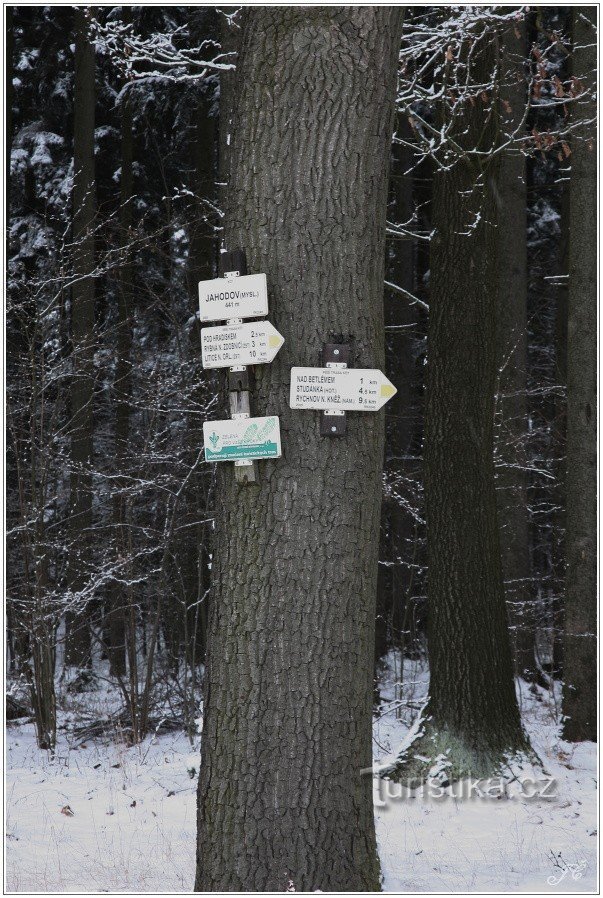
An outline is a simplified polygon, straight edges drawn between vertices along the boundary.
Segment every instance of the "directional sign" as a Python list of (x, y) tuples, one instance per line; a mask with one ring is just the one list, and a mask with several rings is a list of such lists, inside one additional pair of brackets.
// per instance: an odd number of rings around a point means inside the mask
[(221, 278), (199, 282), (199, 291), (200, 318), (201, 322), (222, 320), (238, 318), (251, 318), (263, 316), (268, 313), (268, 303), (266, 274), (253, 274), (227, 278)]
[(269, 321), (257, 321), (230, 326), (226, 325), (201, 329), (202, 364), (204, 368), (219, 368), (231, 366), (264, 364), (272, 361), (285, 340)]
[(277, 458), (281, 456), (280, 419), (274, 415), (269, 417), (242, 418), (209, 422), (203, 423), (205, 461), (212, 462)]
[(380, 370), (375, 369), (335, 368), (316, 368), (295, 367), (291, 368), (290, 407), (296, 409), (312, 409), (352, 411), (377, 411), (398, 391)]

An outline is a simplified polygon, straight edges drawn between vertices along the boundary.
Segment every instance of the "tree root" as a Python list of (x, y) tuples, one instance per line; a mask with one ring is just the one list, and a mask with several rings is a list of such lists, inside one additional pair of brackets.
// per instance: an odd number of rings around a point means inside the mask
[(499, 778), (509, 783), (519, 779), (525, 774), (543, 773), (543, 764), (526, 739), (523, 743), (497, 746), (470, 741), (447, 729), (437, 727), (428, 713), (418, 719), (395, 759), (379, 768), (376, 775), (402, 784), (411, 789), (428, 782), (444, 787), (466, 778), (481, 780)]

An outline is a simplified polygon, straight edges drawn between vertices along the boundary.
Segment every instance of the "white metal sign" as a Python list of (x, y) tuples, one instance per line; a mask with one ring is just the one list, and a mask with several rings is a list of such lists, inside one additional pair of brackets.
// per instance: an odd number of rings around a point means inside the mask
[(252, 365), (270, 363), (276, 355), (284, 342), (284, 338), (269, 321), (258, 321), (239, 324), (230, 326), (226, 325), (201, 329), (202, 366), (209, 369), (245, 365)]
[(205, 422), (203, 426), (205, 460), (209, 462), (246, 460), (277, 458), (281, 456), (280, 422), (277, 416), (245, 418)]
[(291, 372), (290, 399), (290, 407), (294, 409), (312, 409), (354, 411), (377, 411), (398, 391), (379, 369), (331, 368), (318, 368), (292, 367)]
[(268, 302), (266, 274), (255, 274), (215, 279), (199, 282), (199, 296), (200, 318), (201, 322), (225, 320), (229, 319), (258, 317), (268, 314)]

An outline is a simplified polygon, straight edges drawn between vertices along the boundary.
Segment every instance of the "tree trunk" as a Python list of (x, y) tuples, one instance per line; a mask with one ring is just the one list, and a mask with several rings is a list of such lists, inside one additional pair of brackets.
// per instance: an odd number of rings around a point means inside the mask
[(73, 209), (74, 277), (71, 314), (73, 365), (71, 385), (71, 454), (70, 515), (71, 541), (69, 563), (69, 584), (74, 605), (67, 617), (66, 650), (66, 663), (79, 666), (90, 663), (90, 632), (81, 592), (86, 584), (91, 539), (92, 513), (92, 485), (91, 468), (93, 448), (94, 328), (94, 282), (95, 242), (93, 230), (95, 209), (94, 127), (95, 123), (95, 51), (89, 35), (90, 8), (75, 7), (74, 164)]
[[(552, 264), (547, 267), (546, 276), (556, 278), (557, 283), (549, 281), (547, 293), (555, 304), (554, 335), (554, 383), (557, 388), (549, 406), (551, 440), (548, 450), (554, 458), (553, 473), (556, 481), (545, 492), (552, 507), (550, 519), (534, 533), (536, 539), (545, 549), (548, 565), (545, 571), (551, 586), (545, 591), (550, 631), (548, 668), (553, 679), (562, 679), (563, 673), (566, 554), (565, 535), (567, 498), (566, 494), (567, 434), (567, 348), (570, 204), (570, 183), (569, 172), (571, 165), (570, 159), (561, 165), (558, 176), (560, 199), (559, 233), (550, 250)], [(571, 55), (558, 74), (563, 82), (570, 77)], [(567, 15), (570, 32), (572, 15), (570, 10)]]
[(555, 481), (552, 491), (553, 511), (549, 525), (552, 532), (549, 540), (551, 560), (550, 564), (551, 586), (549, 592), (550, 609), (549, 613), (552, 624), (550, 656), (550, 671), (553, 678), (562, 679), (563, 673), (566, 561), (565, 537), (567, 496), (567, 349), (569, 254), (569, 199), (570, 193), (569, 178), (565, 176), (560, 186), (561, 195), (560, 234), (557, 241), (558, 261), (554, 274), (558, 274), (559, 282), (552, 294), (556, 300), (554, 346), (554, 382), (558, 387), (552, 402), (552, 433), (551, 448), (555, 461), (553, 470)]
[[(496, 205), (498, 170), (495, 157), (485, 161), (462, 154), (451, 167), (435, 172), (432, 210), (434, 234), (431, 243), (430, 297), (426, 388), (424, 470), (428, 552), (428, 644), (430, 688), (421, 734), (385, 773), (393, 779), (406, 780), (430, 776), (436, 758), (446, 755), (441, 777), (448, 782), (465, 776), (488, 777), (500, 771), (505, 754), (527, 749), (516, 699), (502, 575), (493, 464), (493, 426), (496, 373), (497, 248)], [(491, 95), (465, 104), (458, 117), (454, 138), (463, 150), (491, 148), (496, 124)], [(489, 35), (473, 47), (470, 83), (488, 83), (494, 68), (496, 45)]]
[(453, 172), (437, 174), (434, 185), (434, 225), (437, 231), (432, 249), (431, 290), (425, 424), (425, 483), (428, 542), (430, 709), (435, 726), (468, 745), (470, 752), (495, 756), (524, 746), (515, 694), (502, 578), (493, 472), (493, 408), (496, 362), (495, 324), (496, 310), (496, 236), (493, 197), (496, 176), (491, 165), (483, 184), (484, 222), (468, 235), (470, 204), (462, 194), (474, 187), (476, 171), (462, 163)]
[[(131, 313), (133, 278), (133, 268), (129, 246), (131, 240), (134, 148), (133, 116), (131, 103), (127, 91), (122, 100), (121, 113), (121, 170), (119, 219), (122, 256), (118, 277), (118, 305), (117, 352), (114, 389), (115, 399), (115, 464), (118, 475), (123, 475), (127, 463), (130, 429), (131, 377), (132, 373), (131, 352), (132, 337), (131, 324)], [(126, 607), (128, 603), (127, 588), (124, 584), (123, 570), (122, 575), (112, 584), (109, 623), (109, 658), (111, 674), (122, 677), (126, 671)], [(113, 511), (117, 550), (117, 564), (121, 565), (130, 552), (129, 506), (125, 495), (126, 481), (120, 477), (117, 481), (117, 491), (113, 503)], [(129, 25), (132, 21), (132, 7), (122, 7), (123, 22)], [(128, 638), (135, 639), (135, 633), (130, 633)]]
[[(230, 163), (232, 136), (232, 119), (236, 94), (236, 70), (228, 70), (220, 72), (220, 107), (218, 149), (218, 159), (219, 179), (218, 204), (225, 209), (228, 195), (227, 189), (230, 177)], [(220, 35), (221, 49), (228, 63), (237, 64), (237, 56), (241, 43), (240, 12), (235, 16), (236, 7), (222, 7)]]
[(256, 408), (259, 413), (280, 415), (284, 455), (280, 460), (262, 462), (258, 486), (237, 486), (232, 466), (219, 466), (213, 599), (210, 614), (199, 813), (196, 890), (297, 890), (370, 890), (379, 889), (370, 778), (360, 772), (371, 765), (371, 714), (375, 599), (383, 442), (383, 414), (350, 414), (345, 438), (321, 438), (317, 413), (292, 411), (287, 404), (290, 365), (319, 365), (322, 344), (341, 337), (354, 343), (354, 366), (379, 368), (383, 363), (383, 288), (385, 216), (401, 18), (400, 7), (260, 7), (245, 10), (237, 80), (238, 103), (232, 128), (230, 197), (226, 233), (228, 248), (245, 247), (250, 270), (267, 272), (272, 320), (286, 342), (273, 364), (256, 368)]
[(570, 202), (569, 280), (567, 345), (567, 492), (566, 545), (567, 559), (563, 690), (564, 737), (570, 741), (596, 740), (597, 690), (597, 655), (596, 650), (597, 594), (596, 544), (597, 536), (597, 176), (596, 121), (597, 15), (595, 7), (574, 7), (574, 74), (587, 92), (575, 108), (574, 114), (586, 122), (577, 132), (573, 141), (571, 161)]
[[(386, 242), (386, 281), (406, 291), (406, 295), (386, 285), (384, 307), (386, 331), (386, 358), (388, 376), (398, 391), (385, 408), (386, 450), (385, 461), (386, 490), (382, 508), (380, 562), (378, 583), (376, 659), (393, 646), (402, 650), (408, 642), (404, 632), (408, 623), (408, 601), (412, 590), (414, 568), (411, 562), (418, 539), (416, 522), (408, 510), (409, 483), (420, 479), (420, 471), (415, 459), (415, 449), (421, 446), (418, 373), (416, 345), (419, 331), (420, 310), (409, 299), (415, 293), (414, 278), (415, 242), (412, 238), (390, 235)], [(406, 174), (413, 164), (412, 154), (407, 146), (393, 144), (387, 218), (402, 225), (413, 219), (413, 177)], [(399, 115), (396, 124), (396, 133), (408, 141), (412, 130), (405, 116)]]
[(5, 56), (6, 98), (6, 126), (5, 139), (6, 143), (5, 172), (5, 202), (6, 218), (5, 225), (6, 231), (5, 235), (7, 252), (9, 247), (8, 242), (10, 215), (10, 176), (12, 141), (13, 102), (14, 40), (13, 6), (6, 6), (6, 33)]
[[(525, 156), (519, 149), (504, 152), (500, 165), (497, 212), (498, 226), (498, 275), (497, 365), (499, 373), (497, 409), (497, 495), (503, 575), (514, 650), (516, 675), (529, 680), (535, 679), (535, 620), (530, 558), (530, 532), (527, 498), (527, 460), (526, 456), (527, 410), (527, 207)], [(526, 54), (525, 20), (521, 19), (505, 29), (502, 39), (502, 66), (503, 78), (500, 91), (501, 112), (505, 133), (512, 133), (520, 126), (527, 100), (524, 69)]]
[[(190, 245), (188, 271), (190, 294), (195, 312), (198, 302), (198, 281), (214, 277), (219, 253), (219, 237), (211, 231), (214, 218), (206, 202), (220, 205), (224, 197), (224, 188), (219, 199), (216, 195), (217, 167), (218, 119), (211, 108), (215, 100), (209, 88), (206, 84), (199, 94), (192, 139), (191, 154), (194, 164), (191, 189), (195, 196), (191, 205)], [(181, 636), (185, 644), (185, 657), (193, 675), (194, 667), (204, 659), (207, 618), (202, 583), (205, 576), (211, 533), (203, 521), (207, 516), (208, 498), (207, 492), (212, 477), (206, 472), (197, 472), (191, 480), (191, 499), (188, 504), (188, 526), (183, 528), (179, 546), (184, 587)], [(217, 372), (203, 372), (199, 353), (200, 328), (198, 322), (190, 333), (195, 359), (195, 388), (191, 396), (191, 407), (201, 408), (206, 394), (208, 383), (214, 381), (218, 390)], [(214, 9), (212, 16), (207, 11), (200, 23), (199, 43), (206, 37), (220, 38), (217, 14)], [(194, 413), (189, 417), (188, 432), (192, 457), (198, 452), (199, 416)], [(229, 99), (223, 95), (223, 77), (221, 73), (220, 80), (220, 112)]]
[[(215, 89), (206, 84), (201, 84), (197, 96), (197, 107), (195, 111), (190, 152), (193, 164), (191, 187), (194, 197), (191, 204), (190, 241), (188, 276), (195, 312), (197, 307), (198, 281), (213, 278), (218, 255), (218, 245), (216, 236), (207, 220), (214, 222), (215, 217), (210, 211), (206, 201), (216, 204), (216, 163), (218, 135), (217, 118), (213, 111)], [(218, 13), (210, 8), (202, 6), (193, 33), (199, 45), (205, 39), (220, 39)], [(224, 77), (220, 75), (220, 105), (223, 99), (222, 94)], [(198, 348), (200, 338), (197, 330), (195, 334), (195, 344)]]

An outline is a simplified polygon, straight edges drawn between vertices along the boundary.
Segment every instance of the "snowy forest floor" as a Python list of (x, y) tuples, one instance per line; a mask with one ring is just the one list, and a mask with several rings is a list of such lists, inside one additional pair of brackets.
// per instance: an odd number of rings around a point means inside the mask
[[(182, 734), (162, 735), (130, 748), (117, 740), (95, 739), (79, 745), (62, 732), (54, 759), (36, 749), (33, 724), (9, 725), (6, 742), (6, 887), (9, 892), (191, 891), (194, 877), (196, 775), (199, 765), (198, 749)], [(523, 719), (535, 747), (556, 783), (556, 798), (438, 798), (422, 795), (376, 802), (375, 812), (384, 891), (423, 892), (489, 891), (518, 892), (595, 892), (597, 881), (596, 745), (589, 743), (573, 745), (560, 740), (556, 720), (557, 696), (521, 689)], [(380, 687), (381, 706), (374, 725), (375, 760), (380, 762), (400, 745), (426, 693), (427, 675), (419, 664), (405, 662), (403, 690), (394, 690), (400, 679), (393, 655), (383, 666)], [(91, 693), (99, 713), (113, 702), (107, 693)]]

